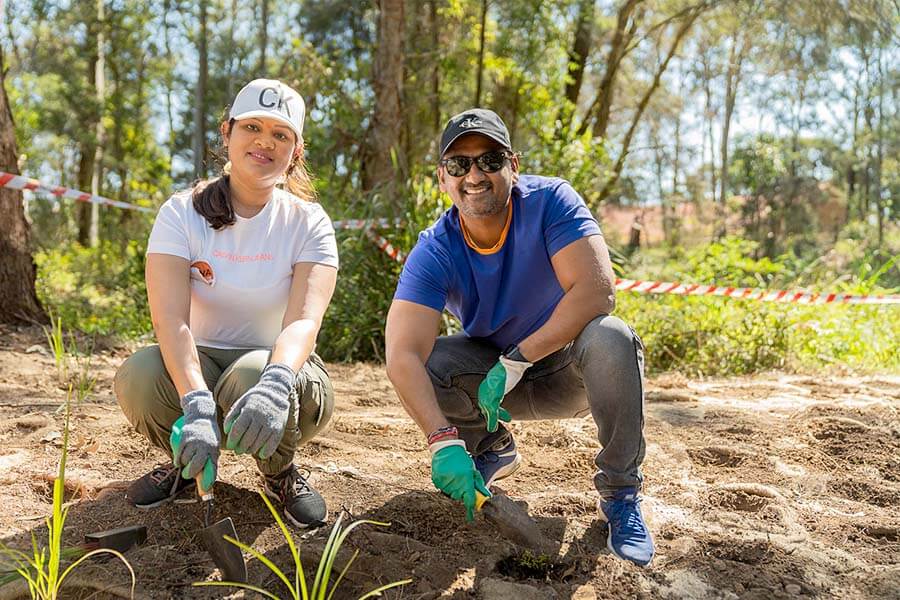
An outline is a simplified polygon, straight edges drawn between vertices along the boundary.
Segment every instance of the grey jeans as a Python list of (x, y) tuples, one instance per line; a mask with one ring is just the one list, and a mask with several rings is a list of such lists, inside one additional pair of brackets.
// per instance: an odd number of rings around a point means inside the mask
[[(171, 457), (172, 453), (169, 443), (171, 426), (182, 414), (179, 395), (166, 369), (158, 346), (154, 345), (139, 350), (125, 361), (116, 373), (114, 388), (117, 399), (125, 415), (136, 431), (149, 439), (151, 443)], [(292, 395), (288, 420), (283, 437), (274, 454), (266, 460), (255, 458), (260, 471), (266, 475), (278, 474), (291, 464), (296, 448), (314, 437), (329, 421), (333, 412), (334, 392), (323, 362), (314, 352), (297, 374), (295, 380), (296, 394)], [(218, 407), (217, 418), (222, 436), (223, 447), (226, 440), (223, 427), (223, 419), (233, 404), (251, 387), (257, 383), (270, 355), (270, 350), (221, 349), (198, 346), (202, 374), (207, 385), (213, 392)]]
[[(594, 477), (594, 484), (602, 496), (608, 496), (618, 488), (641, 485), (642, 479), (639, 467), (645, 455), (645, 441), (643, 435), (643, 392), (644, 350), (640, 338), (632, 329), (617, 317), (602, 315), (590, 321), (572, 343), (541, 360), (525, 372), (522, 380), (505, 398), (502, 405), (516, 420), (579, 418), (591, 413), (598, 428), (598, 438), (602, 448), (594, 460), (598, 469)], [(489, 342), (458, 334), (438, 338), (426, 366), (434, 387), (440, 408), (450, 422), (457, 427), (470, 452), (477, 455), (490, 448), (505, 444), (512, 435), (501, 424), (496, 432), (488, 433), (477, 403), (477, 388), (499, 356), (499, 350)]]

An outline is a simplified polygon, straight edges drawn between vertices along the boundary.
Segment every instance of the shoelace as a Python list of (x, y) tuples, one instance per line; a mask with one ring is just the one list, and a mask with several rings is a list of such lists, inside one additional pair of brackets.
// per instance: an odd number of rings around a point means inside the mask
[(173, 472), (177, 470), (174, 466), (172, 467), (161, 465), (155, 468), (149, 475), (151, 481), (158, 486), (161, 486), (165, 481), (171, 477)]
[[(644, 524), (638, 513), (638, 506), (643, 499), (638, 498), (633, 500), (613, 500), (614, 506), (609, 517), (609, 522), (619, 522), (619, 528), (633, 530), (639, 533), (645, 533), (645, 529)], [(622, 514), (626, 515), (625, 521), (621, 523)]]
[(499, 455), (495, 452), (487, 451), (475, 457), (475, 461), (477, 464), (492, 463), (497, 463), (500, 459)]
[[(291, 495), (290, 492), (297, 496), (307, 495), (311, 493), (308, 482), (304, 476), (300, 473), (299, 469), (293, 469), (290, 473), (286, 475), (279, 485), (282, 491), (285, 496)], [(310, 472), (306, 471), (308, 477)]]

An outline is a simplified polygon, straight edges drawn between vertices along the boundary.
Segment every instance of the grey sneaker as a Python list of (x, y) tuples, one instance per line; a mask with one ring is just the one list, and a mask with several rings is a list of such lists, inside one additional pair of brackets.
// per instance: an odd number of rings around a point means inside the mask
[(197, 498), (194, 492), (196, 485), (195, 480), (187, 480), (181, 477), (179, 469), (170, 462), (156, 467), (150, 472), (133, 482), (126, 491), (126, 500), (136, 507), (143, 509), (154, 508), (170, 501), (178, 503), (189, 503), (196, 502)]
[(300, 528), (314, 528), (324, 525), (327, 514), (325, 502), (322, 496), (309, 483), (296, 466), (291, 465), (288, 469), (276, 476), (265, 476), (265, 494), (283, 505), (283, 514), (296, 526)]

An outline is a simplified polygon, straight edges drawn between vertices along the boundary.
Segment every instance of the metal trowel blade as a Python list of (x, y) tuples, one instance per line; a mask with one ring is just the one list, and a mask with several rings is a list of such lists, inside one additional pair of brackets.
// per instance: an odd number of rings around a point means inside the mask
[(555, 549), (553, 544), (544, 536), (525, 508), (521, 506), (503, 494), (495, 494), (483, 501), (480, 510), (486, 519), (492, 523), (503, 536), (518, 544), (546, 554), (554, 553)]
[(238, 540), (234, 524), (231, 518), (227, 517), (203, 529), (201, 533), (203, 544), (221, 573), (223, 581), (246, 583), (247, 579), (246, 565), (240, 548), (224, 539), (225, 535)]

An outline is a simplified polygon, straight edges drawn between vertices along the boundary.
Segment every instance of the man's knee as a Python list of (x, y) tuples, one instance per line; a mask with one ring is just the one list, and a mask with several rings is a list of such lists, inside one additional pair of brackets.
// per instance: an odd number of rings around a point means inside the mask
[(576, 340), (576, 357), (583, 371), (588, 371), (602, 367), (628, 370), (636, 368), (642, 370), (643, 350), (640, 340), (635, 333), (627, 324), (617, 317), (606, 315), (601, 315), (588, 323)]

